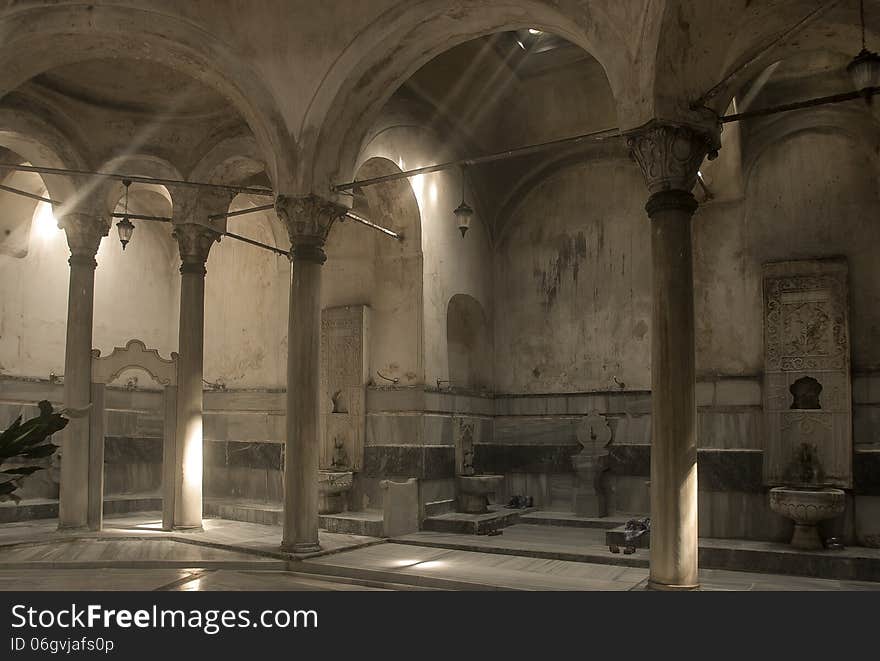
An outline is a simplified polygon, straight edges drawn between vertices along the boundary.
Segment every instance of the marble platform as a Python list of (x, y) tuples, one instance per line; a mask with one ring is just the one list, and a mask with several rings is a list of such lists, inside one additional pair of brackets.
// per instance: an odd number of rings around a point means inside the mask
[(492, 531), (499, 530), (519, 522), (522, 516), (535, 511), (534, 508), (510, 509), (497, 505), (489, 505), (489, 513), (479, 514), (474, 514), (458, 512), (448, 512), (427, 517), (422, 524), (423, 530), (446, 533), (454, 533), (466, 535), (484, 535)]
[[(282, 503), (212, 498), (205, 499), (204, 509), (205, 515), (232, 521), (246, 522), (265, 525), (279, 526), (283, 525), (283, 508)], [(355, 512), (346, 512), (335, 514), (319, 515), (319, 528), (328, 532), (363, 536), (378, 537), (383, 536), (383, 514), (381, 510), (366, 510)]]

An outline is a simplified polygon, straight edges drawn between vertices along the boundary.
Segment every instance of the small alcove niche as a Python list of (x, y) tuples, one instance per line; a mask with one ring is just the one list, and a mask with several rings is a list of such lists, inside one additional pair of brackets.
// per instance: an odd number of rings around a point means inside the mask
[(804, 376), (793, 382), (789, 389), (792, 395), (792, 403), (789, 409), (821, 409), (819, 397), (823, 387), (816, 379), (808, 376)]

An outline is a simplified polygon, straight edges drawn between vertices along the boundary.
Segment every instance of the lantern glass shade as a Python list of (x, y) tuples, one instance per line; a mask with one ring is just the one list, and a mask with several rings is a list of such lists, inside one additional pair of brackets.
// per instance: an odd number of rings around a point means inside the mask
[(471, 220), (474, 214), (474, 210), (465, 202), (463, 201), (454, 211), (457, 221), (459, 229), (463, 238), (469, 228)]
[(124, 218), (116, 224), (119, 237), (123, 249), (124, 251), (133, 234), (134, 226), (127, 217), (122, 217)]
[(847, 67), (847, 71), (854, 83), (857, 90), (880, 86), (880, 56), (876, 53), (863, 49), (853, 60)]

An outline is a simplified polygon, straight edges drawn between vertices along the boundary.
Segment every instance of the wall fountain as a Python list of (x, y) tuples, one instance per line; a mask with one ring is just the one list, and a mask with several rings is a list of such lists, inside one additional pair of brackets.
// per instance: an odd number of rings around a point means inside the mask
[(764, 484), (770, 487), (770, 508), (795, 522), (792, 546), (803, 549), (819, 549), (823, 547), (817, 523), (843, 514), (846, 504), (845, 489), (852, 488), (852, 414), (847, 292), (847, 265), (843, 259), (798, 261), (766, 264), (763, 270), (765, 363), (763, 396), (765, 441), (763, 467)]
[(324, 309), (322, 313), (321, 348), (321, 431), (318, 480), (319, 494), (319, 514), (339, 513), (350, 509), (349, 495), (354, 483), (354, 477), (362, 466), (366, 428), (366, 385), (369, 379), (369, 308), (363, 304)]

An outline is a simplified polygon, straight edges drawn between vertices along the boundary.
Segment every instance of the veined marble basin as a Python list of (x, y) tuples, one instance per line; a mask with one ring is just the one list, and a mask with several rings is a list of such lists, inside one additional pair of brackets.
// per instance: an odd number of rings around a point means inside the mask
[(846, 504), (844, 491), (833, 488), (821, 488), (814, 489), (790, 487), (777, 487), (770, 490), (770, 506), (771, 510), (794, 521), (795, 526), (790, 545), (796, 548), (808, 550), (822, 549), (823, 545), (816, 525), (821, 521), (836, 517), (844, 512)]
[(318, 470), (319, 514), (326, 514), (339, 513), (345, 511), (347, 503), (347, 496), (353, 485), (353, 471)]
[(493, 494), (504, 479), (504, 475), (457, 475), (455, 478), (457, 507), (458, 511), (466, 513), (488, 513), (488, 497)]

